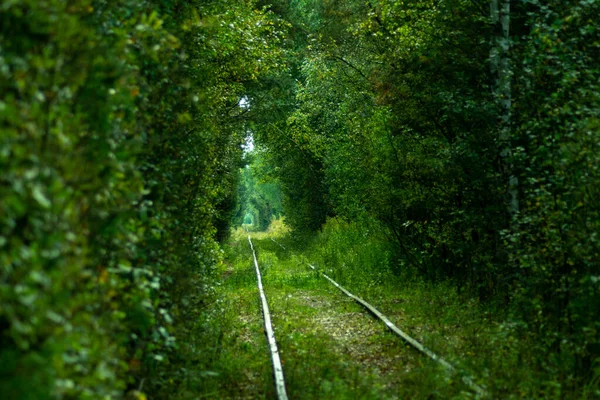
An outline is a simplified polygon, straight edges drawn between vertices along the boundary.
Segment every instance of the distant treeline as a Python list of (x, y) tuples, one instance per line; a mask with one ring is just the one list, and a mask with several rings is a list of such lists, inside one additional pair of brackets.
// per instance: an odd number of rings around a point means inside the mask
[(233, 224), (237, 226), (246, 225), (246, 229), (250, 228), (254, 230), (265, 231), (274, 219), (281, 217), (283, 212), (282, 201), (282, 196), (277, 179), (273, 176), (273, 172), (269, 165), (264, 164), (265, 160), (261, 150), (254, 150), (245, 154), (244, 159), (245, 166), (241, 170), (237, 196), (236, 211), (234, 215)]

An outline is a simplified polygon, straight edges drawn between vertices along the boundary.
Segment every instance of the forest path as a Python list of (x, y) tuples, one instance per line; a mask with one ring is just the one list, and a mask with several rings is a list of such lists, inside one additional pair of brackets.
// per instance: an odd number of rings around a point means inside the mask
[[(283, 248), (268, 235), (255, 233), (252, 238), (257, 255), (285, 377), (288, 396), (292, 399), (379, 399), (436, 398), (436, 386), (448, 380), (443, 371), (395, 336), (379, 321), (315, 272), (309, 269), (302, 254)], [(221, 377), (217, 398), (245, 399), (276, 398), (268, 349), (266, 341), (252, 256), (248, 241), (241, 237), (231, 244), (229, 259), (222, 270), (223, 280), (220, 290), (226, 315), (222, 322), (227, 327), (221, 345), (221, 369), (229, 372)]]

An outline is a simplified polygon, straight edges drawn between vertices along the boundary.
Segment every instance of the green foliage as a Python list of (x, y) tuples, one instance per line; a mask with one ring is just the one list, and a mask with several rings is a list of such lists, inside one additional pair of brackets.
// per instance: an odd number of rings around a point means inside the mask
[(377, 220), (385, 226), (411, 265), (431, 277), (452, 276), (476, 286), (488, 288), (494, 285), (493, 266), (504, 260), (498, 250), (499, 230), (507, 226), (503, 194), (503, 174), (497, 161), (501, 151), (497, 145), (498, 129), (494, 123), (497, 113), (490, 86), (488, 59), (489, 46), (479, 35), (490, 30), (480, 9), (471, 2), (450, 1), (434, 9), (429, 2), (405, 2), (382, 1), (366, 4), (359, 2), (331, 2), (319, 9), (324, 25), (305, 23), (314, 28), (301, 65), (295, 95), (296, 108), (274, 129), (271, 124), (256, 129), (275, 154), (272, 161), (280, 168), (280, 176), (295, 175), (287, 186), (282, 178), (284, 196), (293, 200), (295, 215), (304, 210), (305, 218), (286, 215), (292, 228), (318, 228), (326, 216), (335, 214), (354, 219), (364, 217)]
[(256, 150), (244, 156), (249, 163), (241, 170), (238, 188), (238, 206), (234, 221), (238, 225), (252, 225), (252, 230), (264, 231), (268, 228), (272, 220), (280, 217), (283, 212), (281, 194), (277, 181), (271, 178), (268, 170), (268, 166), (264, 164), (264, 157), (260, 152)]
[(513, 139), (516, 146), (514, 161), (518, 168), (522, 194), (521, 210), (506, 236), (511, 256), (511, 272), (515, 278), (514, 300), (519, 307), (519, 317), (524, 318), (528, 329), (541, 332), (540, 351), (549, 354), (540, 360), (546, 368), (574, 372), (591, 378), (592, 365), (600, 359), (600, 305), (599, 266), (600, 238), (599, 169), (600, 105), (600, 34), (595, 17), (600, 11), (598, 2), (536, 2), (529, 3), (528, 26), (530, 30), (527, 40), (518, 43), (516, 49), (519, 57), (517, 87), (517, 121)]
[(256, 123), (253, 129), (257, 132), (259, 139), (268, 144), (265, 156), (265, 161), (276, 167), (267, 172), (272, 179), (277, 181), (282, 195), (282, 205), (287, 224), (299, 234), (305, 234), (316, 231), (325, 221), (332, 212), (328, 199), (327, 186), (325, 182), (323, 163), (307, 145), (289, 136), (287, 128), (281, 129), (278, 125), (285, 125), (285, 121), (279, 121), (275, 123), (269, 123), (265, 125), (260, 122)]
[[(600, 218), (598, 207), (599, 69), (598, 3), (594, 1), (511, 1), (509, 40), (505, 43), (501, 25), (481, 3), (466, 0), (418, 1), (373, 0), (368, 2), (350, 1), (296, 1), (286, 7), (277, 1), (274, 9), (291, 22), (293, 31), (301, 31), (309, 37), (287, 45), (297, 53), (290, 61), (295, 82), (280, 79), (290, 97), (276, 118), (257, 120), (253, 130), (267, 148), (282, 185), (287, 220), (293, 229), (316, 231), (331, 214), (355, 221), (371, 220), (395, 246), (393, 266), (421, 274), (431, 280), (452, 278), (459, 289), (467, 288), (472, 295), (485, 299), (503, 298), (511, 310), (515, 334), (532, 335), (532, 343), (539, 343), (537, 365), (553, 377), (560, 397), (584, 382), (598, 381), (591, 372), (600, 357), (598, 233)], [(508, 80), (512, 80), (512, 92), (500, 89)], [(497, 65), (497, 52), (509, 54)], [(369, 268), (364, 274), (378, 274)]]
[[(211, 276), (232, 223), (241, 224), (248, 215), (260, 230), (280, 213), (304, 242), (331, 218), (321, 234), (327, 244), (317, 254), (324, 262), (339, 265), (340, 278), (379, 282), (394, 273), (408, 278), (420, 273), (429, 283), (451, 277), (458, 291), (509, 305), (510, 321), (503, 321), (509, 345), (519, 335), (527, 338), (528, 350), (515, 345), (505, 350), (509, 369), (523, 356), (542, 384), (520, 390), (525, 397), (558, 397), (571, 392), (592, 397), (597, 390), (600, 356), (599, 187), (600, 31), (595, 20), (600, 11), (598, 1), (512, 1), (510, 40), (504, 44), (502, 29), (481, 3), (465, 0), (282, 1), (168, 0), (9, 0), (0, 6), (0, 392), (9, 398), (115, 398), (152, 391), (155, 398), (189, 395), (189, 387), (203, 383), (203, 331), (219, 334), (219, 328), (203, 313), (214, 288)], [(260, 150), (243, 170), (243, 143), (251, 131)], [(499, 72), (494, 55), (503, 44), (507, 69)], [(506, 109), (508, 91), (498, 90), (512, 76), (511, 107)]]
[[(570, 353), (558, 354), (540, 346), (540, 333), (528, 330), (522, 321), (514, 320), (501, 298), (483, 302), (464, 291), (459, 291), (457, 285), (451, 280), (433, 282), (407, 268), (395, 269), (402, 262), (395, 259), (393, 243), (381, 236), (381, 230), (362, 222), (347, 222), (336, 219), (329, 219), (319, 234), (304, 249), (302, 259), (308, 260), (352, 292), (374, 305), (406, 332), (443, 357), (487, 389), (490, 398), (589, 399), (595, 398), (599, 395), (598, 372), (590, 369), (590, 379), (588, 385), (572, 385), (575, 376), (561, 378), (556, 374), (571, 373), (571, 366), (548, 362), (553, 356), (567, 362)], [(423, 369), (403, 377), (400, 395), (407, 398), (425, 398), (433, 390), (442, 398), (451, 398), (453, 387), (440, 385), (439, 371)], [(469, 398), (470, 394), (461, 393), (457, 398)], [(294, 251), (294, 246), (287, 245), (287, 249)]]
[(235, 205), (236, 176), (244, 133), (237, 103), (246, 86), (278, 65), (281, 53), (276, 47), (281, 34), (277, 23), (269, 14), (255, 10), (252, 3), (160, 1), (20, 0), (4, 2), (0, 8), (0, 257), (2, 272), (0, 282), (0, 390), (5, 398), (120, 398), (128, 389), (152, 390), (154, 398), (167, 398), (186, 377), (186, 364), (199, 357), (192, 341), (176, 343), (175, 337), (189, 339), (190, 329), (199, 329), (202, 298), (210, 294), (209, 273), (221, 255), (215, 239), (224, 237)]
[(368, 281), (370, 285), (380, 285), (393, 274), (394, 269), (398, 267), (393, 244), (386, 237), (379, 234), (381, 229), (375, 225), (366, 223), (366, 221), (350, 223), (333, 217), (327, 221), (322, 230), (311, 245), (310, 260), (328, 271), (331, 270), (331, 276), (336, 279), (340, 279), (354, 287)]
[[(0, 292), (1, 357), (3, 366), (2, 391), (10, 398), (40, 398), (72, 396), (87, 398), (114, 397), (136, 378), (126, 374), (127, 362), (134, 353), (127, 350), (131, 336), (143, 330), (149, 335), (160, 325), (152, 299), (158, 284), (153, 268), (138, 262), (139, 248), (143, 246), (145, 225), (138, 219), (145, 185), (135, 162), (142, 144), (135, 117), (136, 107), (134, 93), (138, 79), (130, 70), (131, 56), (125, 52), (131, 38), (143, 42), (148, 38), (141, 30), (121, 31), (105, 38), (102, 26), (105, 14), (88, 1), (79, 1), (68, 5), (58, 1), (21, 1), (4, 4), (0, 12), (2, 55), (1, 59), (0, 106), (2, 192), (0, 204), (2, 277)], [(153, 22), (147, 18), (142, 5), (130, 4), (136, 15), (122, 23), (145, 25)], [(167, 341), (155, 338), (153, 346), (167, 346)]]

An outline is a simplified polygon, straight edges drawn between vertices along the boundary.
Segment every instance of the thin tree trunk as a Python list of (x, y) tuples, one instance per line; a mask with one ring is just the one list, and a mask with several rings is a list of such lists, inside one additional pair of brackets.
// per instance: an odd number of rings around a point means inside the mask
[(511, 88), (512, 72), (509, 55), (510, 49), (510, 0), (490, 0), (490, 15), (493, 24), (500, 28), (493, 39), (494, 41), (491, 49), (490, 60), (492, 72), (497, 75), (497, 86), (495, 92), (497, 100), (501, 107), (500, 132), (500, 145), (502, 146), (501, 155), (505, 159), (504, 168), (505, 173), (508, 177), (508, 212), (512, 216), (519, 212), (518, 189), (518, 179), (514, 174), (509, 159), (512, 154), (510, 142), (511, 136), (511, 118), (512, 96)]

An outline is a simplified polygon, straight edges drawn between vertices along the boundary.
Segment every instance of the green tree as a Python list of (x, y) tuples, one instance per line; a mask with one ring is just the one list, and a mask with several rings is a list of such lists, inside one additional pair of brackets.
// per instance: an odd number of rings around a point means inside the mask
[[(519, 173), (522, 207), (507, 236), (511, 260), (511, 273), (516, 277), (514, 297), (517, 316), (523, 319), (528, 327), (540, 332), (540, 353), (548, 356), (541, 359), (541, 367), (549, 369), (559, 366), (564, 371), (574, 372), (580, 376), (589, 376), (592, 364), (600, 358), (599, 329), (598, 263), (599, 245), (597, 236), (600, 220), (598, 197), (600, 184), (598, 151), (600, 96), (600, 32), (594, 19), (600, 10), (598, 2), (535, 2), (528, 2), (526, 26), (529, 30), (525, 40), (518, 40), (515, 47), (519, 61), (515, 68), (515, 128), (512, 137), (516, 150), (513, 159)], [(573, 386), (567, 377), (565, 384)]]
[(253, 2), (228, 3), (220, 1), (97, 1), (17, 0), (0, 5), (0, 258), (3, 267), (0, 282), (0, 390), (7, 398), (118, 398), (131, 388), (151, 389), (155, 398), (170, 397), (177, 386), (193, 379), (184, 367), (202, 357), (188, 332), (197, 328), (212, 269), (222, 255), (216, 240), (224, 238), (234, 206), (236, 175), (242, 152), (244, 125), (234, 106), (247, 87), (281, 63), (280, 27), (271, 14), (255, 9)]

